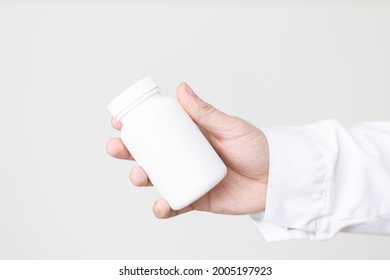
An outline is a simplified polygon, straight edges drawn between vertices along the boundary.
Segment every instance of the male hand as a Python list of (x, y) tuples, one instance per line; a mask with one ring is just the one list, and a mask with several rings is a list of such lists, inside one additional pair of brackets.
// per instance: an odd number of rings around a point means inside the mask
[[(238, 118), (224, 114), (199, 98), (186, 83), (181, 83), (177, 90), (177, 98), (181, 105), (198, 126), (227, 166), (227, 175), (219, 184), (206, 194), (190, 205), (180, 210), (172, 210), (165, 199), (159, 198), (155, 203), (153, 209), (156, 218), (169, 218), (193, 210), (206, 211), (224, 214), (246, 214), (258, 212), (265, 209), (269, 167), (269, 153), (268, 144), (265, 136), (261, 130)], [(119, 138), (111, 138), (107, 144), (107, 151), (109, 155), (120, 159), (135, 160)], [(130, 173), (130, 180), (136, 186), (153, 186), (145, 172), (140, 166), (134, 166)], [(119, 122), (112, 118), (112, 126), (119, 131), (123, 125)]]

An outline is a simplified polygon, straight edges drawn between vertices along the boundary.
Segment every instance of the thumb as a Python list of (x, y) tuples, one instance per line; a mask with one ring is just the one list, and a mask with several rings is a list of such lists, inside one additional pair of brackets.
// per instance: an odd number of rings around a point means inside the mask
[(207, 131), (217, 135), (229, 129), (235, 122), (235, 118), (228, 115), (218, 110), (208, 103), (204, 101), (195, 94), (188, 84), (183, 83), (178, 86), (177, 93), (177, 98), (180, 104), (193, 120), (196, 124)]

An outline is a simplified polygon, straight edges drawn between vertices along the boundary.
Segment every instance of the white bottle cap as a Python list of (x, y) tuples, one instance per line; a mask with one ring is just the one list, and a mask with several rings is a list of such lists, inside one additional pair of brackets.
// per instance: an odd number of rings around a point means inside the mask
[(124, 91), (120, 94), (108, 105), (108, 109), (114, 118), (118, 119), (125, 114), (124, 113), (128, 111), (132, 104), (140, 99), (147, 94), (154, 90), (158, 88), (158, 86), (150, 77), (146, 77), (131, 86)]

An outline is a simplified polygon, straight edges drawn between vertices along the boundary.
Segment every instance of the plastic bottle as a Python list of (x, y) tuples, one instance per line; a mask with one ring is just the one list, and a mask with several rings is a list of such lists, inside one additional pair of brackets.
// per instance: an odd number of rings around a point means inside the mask
[(172, 209), (178, 210), (190, 204), (202, 196), (214, 187), (225, 177), (227, 170), (225, 165), (196, 125), (174, 98), (161, 95), (158, 86), (151, 78), (147, 77), (141, 80), (123, 92), (109, 104), (108, 108), (114, 118), (122, 122), (121, 139), (136, 161), (142, 167), (157, 190), (168, 202)]

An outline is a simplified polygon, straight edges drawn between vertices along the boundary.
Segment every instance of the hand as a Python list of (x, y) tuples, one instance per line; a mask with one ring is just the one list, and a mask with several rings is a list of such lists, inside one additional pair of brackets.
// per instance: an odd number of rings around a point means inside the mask
[[(153, 208), (154, 213), (157, 218), (169, 218), (193, 210), (206, 211), (224, 214), (245, 214), (254, 213), (265, 209), (266, 196), (269, 170), (269, 153), (268, 144), (265, 136), (261, 130), (238, 118), (224, 114), (199, 98), (186, 83), (182, 83), (177, 90), (177, 98), (181, 105), (198, 126), (225, 163), (227, 167), (227, 175), (219, 184), (206, 194), (190, 205), (180, 210), (172, 210), (167, 201), (161, 198), (156, 201)], [(116, 158), (134, 160), (130, 153), (119, 138), (111, 138), (107, 144), (107, 153)], [(130, 172), (131, 182), (136, 186), (148, 186), (152, 185), (142, 167), (136, 165)], [(120, 130), (123, 124), (112, 118), (112, 124), (114, 128)]]

